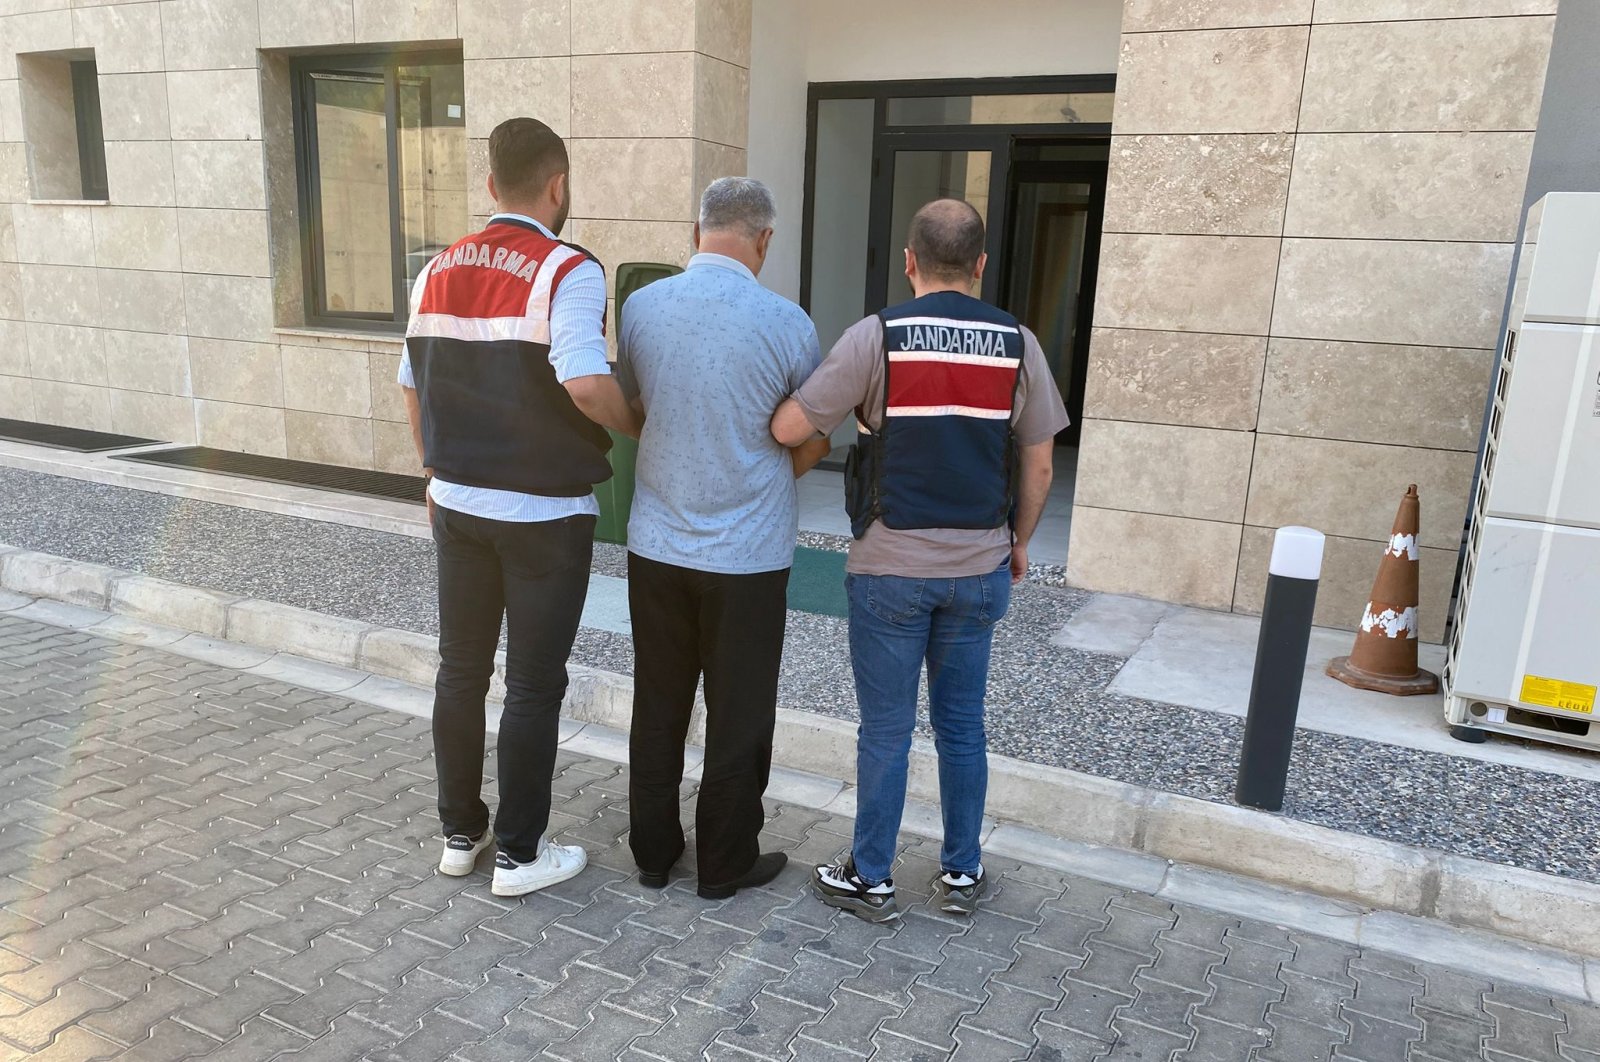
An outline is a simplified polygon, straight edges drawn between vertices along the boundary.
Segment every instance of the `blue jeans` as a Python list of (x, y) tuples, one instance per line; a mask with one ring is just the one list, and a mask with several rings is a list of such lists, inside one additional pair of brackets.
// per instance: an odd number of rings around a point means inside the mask
[(905, 801), (909, 751), (915, 724), (921, 667), (926, 660), (930, 699), (930, 719), (936, 740), (944, 834), (941, 864), (946, 871), (976, 873), (981, 857), (979, 841), (987, 787), (984, 702), (994, 627), (1008, 609), (1011, 583), (1008, 566), (987, 575), (942, 579), (847, 575), (850, 645), (860, 716), (857, 770), (858, 804), (852, 851), (859, 875), (870, 882), (890, 878)]

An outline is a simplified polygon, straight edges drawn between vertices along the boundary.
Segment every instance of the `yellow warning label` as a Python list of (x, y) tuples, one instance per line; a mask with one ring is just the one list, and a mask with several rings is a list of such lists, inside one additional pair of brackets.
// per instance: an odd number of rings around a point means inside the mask
[(1597, 686), (1530, 675), (1525, 675), (1523, 681), (1519, 699), (1525, 703), (1588, 714), (1594, 711), (1597, 693)]

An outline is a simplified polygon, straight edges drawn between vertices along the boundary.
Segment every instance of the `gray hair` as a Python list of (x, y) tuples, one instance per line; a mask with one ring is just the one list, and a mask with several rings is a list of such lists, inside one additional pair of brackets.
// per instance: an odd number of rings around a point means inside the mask
[(722, 177), (712, 182), (703, 193), (698, 221), (702, 232), (710, 232), (738, 229), (753, 240), (764, 230), (774, 227), (777, 213), (775, 201), (770, 189), (761, 181), (747, 177)]

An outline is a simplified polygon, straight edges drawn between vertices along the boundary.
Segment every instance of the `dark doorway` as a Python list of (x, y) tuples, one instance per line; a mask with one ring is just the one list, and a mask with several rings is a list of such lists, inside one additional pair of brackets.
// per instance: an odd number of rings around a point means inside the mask
[(1000, 267), (998, 303), (1022, 321), (1038, 338), (1073, 422), (1057, 439), (1062, 445), (1077, 446), (1081, 425), (1106, 187), (1108, 144), (1019, 144), (1013, 154), (1006, 211), (1009, 228)]
[[(945, 195), (972, 202), (986, 222), (989, 264), (976, 295), (1013, 313), (1037, 335), (1073, 421), (1057, 442), (1075, 448), (1079, 438), (1109, 157), (1114, 76), (1100, 75), (945, 82), (864, 82), (810, 86), (801, 301), (816, 321), (825, 350), (855, 319), (911, 298), (902, 252), (910, 217), (925, 202)], [(835, 451), (823, 467), (837, 468), (856, 428), (846, 423), (835, 436)]]

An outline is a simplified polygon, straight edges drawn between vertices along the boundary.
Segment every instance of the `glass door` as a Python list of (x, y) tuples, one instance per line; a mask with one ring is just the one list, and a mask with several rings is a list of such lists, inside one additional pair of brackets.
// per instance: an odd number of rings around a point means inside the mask
[[(1009, 138), (956, 133), (940, 135), (880, 136), (874, 159), (874, 184), (870, 228), (866, 306), (868, 313), (912, 299), (913, 295), (905, 273), (904, 251), (911, 220), (916, 211), (931, 200), (948, 197), (965, 200), (975, 207), (986, 223), (991, 268), (997, 261), (1001, 234), (992, 223), (994, 211), (1004, 204), (990, 200), (992, 180), (1003, 191), (1008, 162)], [(998, 293), (998, 279), (992, 268), (971, 294), (992, 300)]]
[[(883, 267), (886, 285), (885, 304), (891, 306), (910, 300), (913, 296), (910, 284), (905, 275), (903, 254), (896, 254), (892, 244), (895, 238), (903, 251), (913, 214), (923, 205), (938, 198), (954, 198), (970, 202), (988, 225), (992, 153), (987, 151), (942, 150), (907, 150), (894, 153), (890, 216), (891, 245), (884, 256)], [(974, 285), (973, 295), (982, 296), (978, 285)]]

